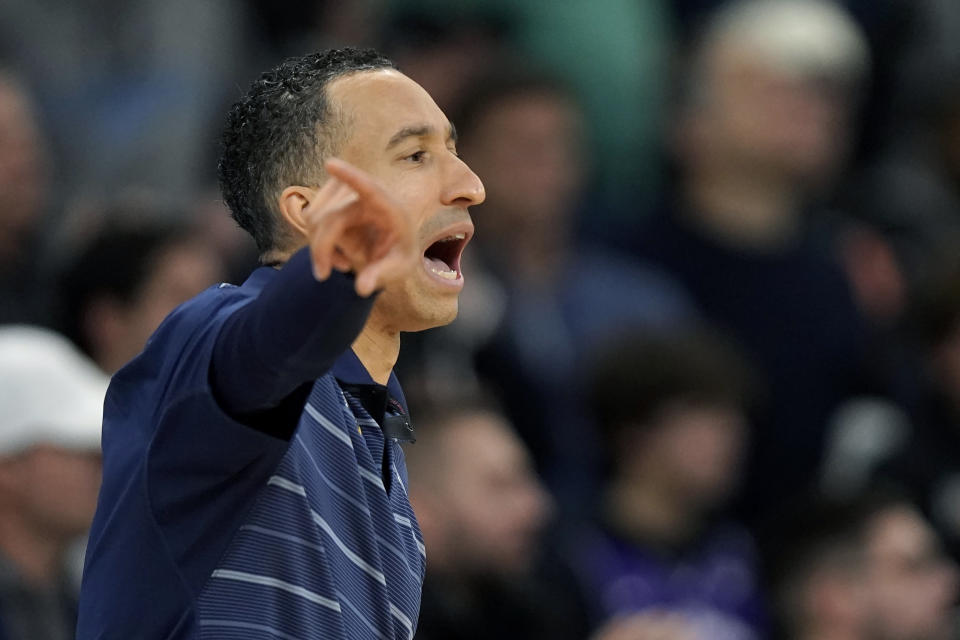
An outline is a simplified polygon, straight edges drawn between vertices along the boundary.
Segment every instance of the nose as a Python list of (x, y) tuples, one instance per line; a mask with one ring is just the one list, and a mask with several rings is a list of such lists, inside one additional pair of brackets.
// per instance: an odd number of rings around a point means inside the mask
[(451, 162), (445, 176), (445, 180), (443, 192), (443, 205), (466, 207), (482, 203), (485, 199), (485, 189), (480, 179), (466, 164), (463, 160), (451, 154)]

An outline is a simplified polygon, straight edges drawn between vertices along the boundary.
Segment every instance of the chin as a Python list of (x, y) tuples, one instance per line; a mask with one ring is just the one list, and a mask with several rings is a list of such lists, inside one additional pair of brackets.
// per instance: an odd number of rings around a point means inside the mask
[(447, 325), (453, 322), (456, 318), (458, 314), (458, 303), (455, 299), (453, 304), (448, 304), (437, 305), (428, 310), (421, 310), (416, 314), (411, 314), (411, 316), (416, 318), (409, 323), (409, 327), (403, 330), (409, 332), (423, 331)]
[(412, 279), (405, 282), (399, 287), (382, 291), (375, 304), (375, 311), (383, 319), (385, 324), (403, 332), (417, 332), (449, 324), (457, 317), (459, 305), (459, 291), (439, 291), (427, 281)]

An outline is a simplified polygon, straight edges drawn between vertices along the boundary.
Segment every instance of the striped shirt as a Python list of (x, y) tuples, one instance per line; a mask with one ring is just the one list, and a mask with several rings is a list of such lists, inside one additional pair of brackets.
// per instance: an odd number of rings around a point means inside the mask
[(305, 639), (412, 639), (416, 627), (425, 562), (424, 544), (406, 493), (407, 478), (401, 445), (385, 435), (358, 395), (368, 388), (390, 399), (386, 415), (407, 411), (395, 376), (385, 388), (374, 384), (356, 356), (347, 348), (329, 371), (314, 382), (289, 441), (236, 422), (219, 408), (209, 386), (209, 362), (218, 331), (228, 317), (251, 300), (274, 274), (261, 268), (241, 287), (223, 286), (209, 290), (173, 313), (150, 341), (143, 354), (114, 377), (104, 410), (104, 483), (90, 541), (81, 597), (78, 638)]

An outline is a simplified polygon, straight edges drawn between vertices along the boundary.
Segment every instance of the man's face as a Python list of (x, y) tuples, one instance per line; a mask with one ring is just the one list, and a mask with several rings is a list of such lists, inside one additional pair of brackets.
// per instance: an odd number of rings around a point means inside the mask
[(560, 95), (538, 90), (502, 98), (489, 105), (473, 126), (469, 138), (464, 139), (466, 153), (477, 170), (483, 175), (488, 195), (487, 206), (482, 208), (481, 231), (493, 231), (494, 237), (506, 234), (542, 233), (545, 228), (567, 225), (582, 186), (586, 169), (583, 161), (582, 116), (573, 104)]
[(455, 545), (459, 565), (469, 570), (508, 574), (528, 569), (534, 557), (539, 536), (549, 514), (550, 501), (534, 473), (528, 456), (522, 444), (503, 421), (492, 414), (476, 414), (447, 425), (444, 432), (443, 464), (448, 473), (436, 488), (439, 511), (443, 514), (447, 539)]
[(641, 473), (666, 487), (689, 503), (706, 507), (715, 506), (726, 498), (738, 479), (746, 435), (745, 418), (741, 410), (733, 407), (677, 401), (669, 403), (659, 414), (647, 433), (643, 434), (636, 463), (640, 465)]
[(94, 515), (101, 481), (101, 457), (99, 452), (78, 452), (50, 445), (40, 445), (2, 462), (2, 487), (9, 500), (13, 501), (20, 515), (39, 534), (55, 540), (66, 540), (83, 534), (89, 527)]
[(800, 570), (808, 572), (798, 591), (800, 611), (799, 622), (813, 628), (822, 629), (824, 633), (835, 633), (835, 637), (864, 639), (870, 616), (866, 569), (866, 555), (859, 540), (831, 542), (815, 556), (809, 566)]
[(455, 139), (450, 123), (424, 89), (404, 75), (392, 69), (352, 74), (332, 82), (328, 88), (330, 103), (341, 110), (346, 129), (346, 138), (339, 156), (375, 177), (412, 218), (423, 255), (421, 262), (404, 280), (382, 292), (376, 301), (371, 320), (389, 331), (416, 331), (448, 323), (455, 318), (464, 281), (460, 269), (461, 253), (473, 233), (473, 225), (466, 207), (484, 201), (484, 189), (479, 179), (456, 155)]
[(141, 352), (148, 339), (168, 314), (177, 306), (218, 281), (222, 275), (223, 268), (218, 258), (201, 244), (190, 241), (181, 241), (162, 249), (149, 266), (150, 270), (135, 297), (129, 302), (109, 299), (101, 305), (102, 309), (97, 316), (98, 326), (92, 330), (98, 332), (94, 356), (101, 368), (111, 374)]
[(131, 307), (127, 318), (134, 342), (134, 351), (131, 358), (142, 349), (147, 340), (167, 315), (176, 307), (218, 281), (222, 274), (222, 266), (217, 257), (199, 243), (184, 241), (165, 248), (156, 256), (150, 276), (143, 284), (135, 302)]
[(869, 579), (868, 588), (872, 612), (871, 621), (875, 627), (872, 637), (881, 640), (937, 640), (951, 637), (952, 610), (957, 596), (957, 577), (955, 567), (939, 550), (935, 533), (917, 512), (906, 506), (896, 506), (888, 509), (875, 516), (868, 529), (867, 548)]
[(741, 164), (746, 168), (767, 172), (816, 185), (837, 171), (846, 153), (848, 144), (848, 101), (845, 90), (814, 78), (791, 76), (768, 68), (754, 60), (748, 52), (725, 50), (718, 53), (710, 68), (710, 85), (709, 96), (699, 115), (706, 145), (705, 152), (713, 154), (723, 161)]

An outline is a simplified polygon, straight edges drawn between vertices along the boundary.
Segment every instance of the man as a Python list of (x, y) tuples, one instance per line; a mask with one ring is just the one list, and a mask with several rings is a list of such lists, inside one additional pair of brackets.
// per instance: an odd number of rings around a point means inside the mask
[(476, 406), (460, 407), (439, 412), (420, 425), (417, 446), (407, 455), (413, 485), (410, 492), (425, 538), (431, 549), (431, 572), (447, 575), (481, 573), (520, 575), (531, 570), (537, 558), (537, 541), (547, 523), (552, 503), (535, 474), (527, 451), (503, 416), (493, 409)]
[(752, 539), (740, 526), (716, 518), (735, 484), (745, 443), (748, 372), (737, 354), (708, 334), (690, 333), (667, 338), (634, 333), (614, 341), (601, 353), (591, 382), (595, 410), (603, 433), (610, 464), (599, 511), (599, 522), (570, 539), (571, 558), (597, 625), (635, 614), (633, 624), (664, 631), (640, 638), (749, 639), (765, 637), (763, 606), (759, 587)]
[(104, 208), (103, 220), (91, 222), (99, 226), (59, 271), (58, 281), (61, 303), (60, 323), (64, 333), (86, 352), (105, 372), (112, 374), (136, 356), (165, 317), (177, 306), (219, 280), (225, 270), (220, 257), (193, 234), (193, 227), (160, 209), (129, 202), (119, 202)]
[(419, 419), (417, 445), (410, 450), (408, 459), (411, 481), (411, 496), (430, 555), (423, 593), (423, 613), (417, 633), (417, 639), (465, 640), (494, 637), (503, 639), (545, 637), (581, 640), (586, 637), (585, 617), (572, 581), (556, 571), (558, 564), (550, 560), (544, 540), (552, 503), (533, 470), (530, 456), (511, 426), (496, 409), (473, 403), (438, 410), (428, 419)]
[(685, 285), (708, 320), (733, 336), (758, 365), (768, 387), (767, 402), (760, 408), (745, 488), (745, 513), (758, 519), (785, 499), (805, 492), (820, 462), (826, 422), (839, 405), (864, 385), (865, 328), (848, 283), (834, 257), (836, 234), (808, 212), (810, 200), (821, 195), (840, 174), (849, 144), (853, 107), (869, 65), (866, 40), (845, 10), (826, 0), (743, 0), (723, 5), (708, 23), (691, 60), (684, 98), (678, 110), (674, 138), (679, 179), (669, 212), (644, 222), (634, 247), (640, 256), (671, 272)]
[(909, 330), (907, 343), (917, 360), (916, 393), (908, 407), (909, 417), (896, 440), (869, 470), (868, 478), (892, 481), (906, 488), (930, 521), (954, 561), (960, 561), (960, 471), (956, 462), (960, 456), (960, 339), (960, 263), (926, 280), (916, 291), (905, 325)]
[[(590, 513), (596, 497), (598, 438), (584, 398), (582, 366), (594, 347), (619, 329), (634, 325), (663, 329), (691, 322), (693, 307), (679, 286), (662, 272), (611, 249), (584, 244), (576, 220), (603, 217), (593, 198), (586, 196), (588, 146), (584, 143), (589, 122), (569, 92), (561, 85), (539, 74), (514, 70), (500, 73), (478, 82), (457, 119), (461, 133), (461, 148), (484, 179), (487, 197), (478, 220), (481, 241), (474, 256), (503, 292), (503, 314), (491, 336), (479, 344), (478, 371), (498, 393), (530, 449), (540, 472), (558, 499), (564, 517), (571, 519)], [(489, 316), (488, 306), (478, 308)]]
[(904, 494), (886, 488), (869, 490), (843, 502), (817, 501), (792, 505), (776, 519), (776, 529), (768, 536), (767, 561), (771, 588), (783, 637), (792, 639), (841, 640), (947, 640), (956, 637), (955, 609), (958, 585), (956, 565), (943, 554), (936, 533)]
[(956, 607), (958, 592), (958, 576), (956, 564), (943, 553), (938, 535), (913, 504), (900, 497), (892, 496), (882, 501), (878, 501), (866, 522), (865, 543), (868, 570), (869, 636), (870, 640), (950, 640), (957, 637)]
[(787, 640), (867, 640), (867, 624), (870, 616), (868, 594), (868, 563), (864, 548), (866, 513), (862, 501), (834, 503), (818, 497), (789, 504), (775, 521), (773, 532), (768, 532), (765, 565), (774, 623), (778, 631), (777, 637)]
[(0, 329), (0, 637), (4, 640), (71, 640), (75, 635), (78, 568), (72, 564), (72, 552), (78, 539), (86, 532), (93, 517), (100, 483), (100, 425), (107, 378), (63, 337), (43, 329), (12, 324)]
[(289, 60), (263, 75), (230, 111), (220, 165), (221, 187), (234, 216), (256, 239), (264, 265), (239, 288), (221, 284), (183, 305), (162, 324), (140, 356), (114, 376), (104, 409), (104, 484), (90, 542), (80, 607), (78, 638), (411, 638), (416, 628), (425, 555), (418, 527), (406, 495), (406, 469), (397, 439), (410, 437), (403, 392), (391, 370), (399, 352), (399, 331), (417, 331), (452, 321), (463, 284), (459, 260), (473, 229), (466, 207), (484, 200), (483, 184), (457, 156), (453, 128), (427, 93), (376, 52), (340, 49)]

